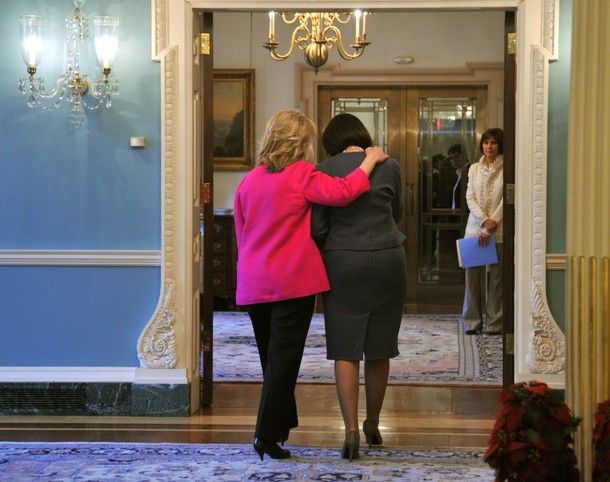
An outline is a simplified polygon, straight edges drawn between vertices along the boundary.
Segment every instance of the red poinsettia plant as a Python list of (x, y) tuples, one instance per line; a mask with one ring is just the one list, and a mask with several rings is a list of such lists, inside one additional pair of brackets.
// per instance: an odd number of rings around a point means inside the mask
[(593, 433), (593, 441), (595, 453), (595, 462), (593, 476), (594, 482), (610, 482), (610, 400), (598, 404), (595, 416), (595, 425)]
[(503, 389), (498, 400), (502, 405), (498, 413), (485, 458), (488, 465), (496, 470), (495, 482), (515, 481), (526, 482), (567, 482), (578, 481), (580, 477), (573, 445), (573, 434), (581, 420), (572, 416), (563, 399), (563, 393), (549, 388), (544, 382), (515, 383), (511, 387)]

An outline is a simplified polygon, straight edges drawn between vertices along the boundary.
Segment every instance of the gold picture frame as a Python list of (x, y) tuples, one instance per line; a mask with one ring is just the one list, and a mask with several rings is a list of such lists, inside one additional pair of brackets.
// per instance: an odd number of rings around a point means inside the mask
[(250, 169), (254, 162), (254, 128), (255, 112), (254, 89), (254, 69), (214, 69), (213, 80), (213, 162), (215, 170), (243, 170)]

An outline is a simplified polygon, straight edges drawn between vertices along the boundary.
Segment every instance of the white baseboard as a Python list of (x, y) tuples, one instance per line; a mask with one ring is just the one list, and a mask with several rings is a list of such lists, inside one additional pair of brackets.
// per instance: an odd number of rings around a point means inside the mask
[(151, 385), (160, 384), (188, 384), (186, 369), (150, 369), (130, 367), (0, 367), (0, 383), (130, 383)]

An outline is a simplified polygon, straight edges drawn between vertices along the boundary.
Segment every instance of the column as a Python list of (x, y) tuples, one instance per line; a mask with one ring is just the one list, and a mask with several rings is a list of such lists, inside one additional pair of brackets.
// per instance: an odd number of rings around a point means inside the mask
[(576, 437), (576, 450), (583, 481), (591, 481), (594, 454), (592, 442), (593, 416), (598, 403), (610, 397), (610, 135), (610, 24), (610, 3), (606, 0), (574, 0), (573, 5), (573, 24), (568, 155), (567, 222), (568, 286), (567, 334), (568, 346), (567, 401), (576, 416), (583, 417)]

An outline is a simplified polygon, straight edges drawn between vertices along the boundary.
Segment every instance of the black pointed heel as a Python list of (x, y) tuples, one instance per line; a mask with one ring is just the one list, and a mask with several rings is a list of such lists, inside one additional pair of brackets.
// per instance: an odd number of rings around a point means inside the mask
[(383, 445), (383, 439), (379, 431), (378, 427), (378, 423), (366, 419), (363, 424), (363, 431), (365, 435), (366, 441), (370, 448), (373, 445)]
[(268, 442), (263, 440), (259, 438), (255, 438), (253, 445), (254, 448), (257, 453), (262, 461), (264, 457), (264, 454), (266, 454), (273, 459), (284, 459), (290, 457), (290, 451), (281, 448), (274, 442)]
[(341, 452), (341, 457), (351, 460), (355, 459), (359, 459), (359, 435), (358, 431), (349, 431), (346, 435), (344, 443)]

